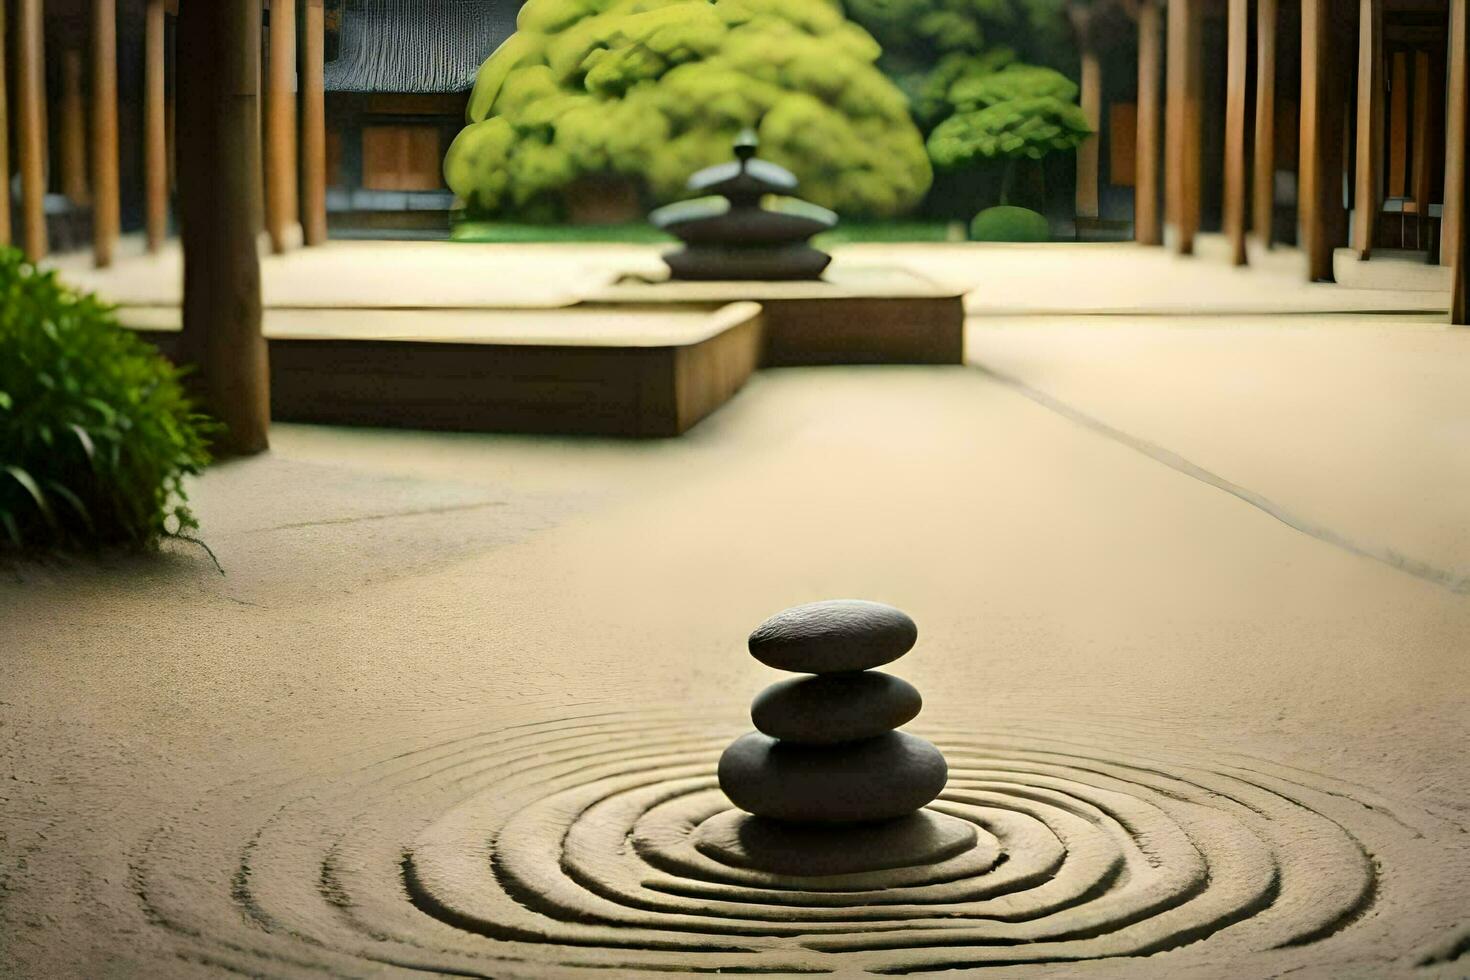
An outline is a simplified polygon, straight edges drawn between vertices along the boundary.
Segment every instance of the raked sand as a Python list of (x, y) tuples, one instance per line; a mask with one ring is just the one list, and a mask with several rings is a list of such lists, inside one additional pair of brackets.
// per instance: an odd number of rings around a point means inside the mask
[[(683, 439), (644, 443), (276, 427), (270, 455), (214, 467), (192, 491), (223, 576), (197, 548), (172, 545), (158, 558), (62, 562), (7, 572), (0, 599), (0, 975), (22, 977), (404, 976), (603, 977), (723, 970), (851, 976), (991, 965), (1003, 977), (1462, 977), (1470, 967), (1470, 710), (1470, 338), (1428, 316), (976, 318), (968, 367), (770, 370)], [(882, 599), (919, 622), (919, 646), (893, 668), (925, 693), (925, 711), (909, 726), (950, 756), (949, 814), (976, 823), (986, 846), (935, 869), (900, 869), (866, 882), (772, 884), (689, 856), (687, 828), (725, 807), (711, 783), (718, 750), (747, 727), (751, 697), (778, 675), (744, 654), (745, 633), (777, 608), (831, 595)]]

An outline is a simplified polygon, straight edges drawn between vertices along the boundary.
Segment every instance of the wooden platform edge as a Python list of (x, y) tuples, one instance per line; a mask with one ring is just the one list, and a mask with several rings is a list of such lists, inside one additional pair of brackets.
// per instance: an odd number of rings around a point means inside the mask
[[(324, 424), (490, 432), (637, 437), (679, 436), (733, 397), (758, 367), (764, 338), (762, 309), (758, 303), (731, 303), (710, 314), (714, 324), (697, 342), (660, 346), (584, 346), (468, 343), (436, 341), (270, 338), (272, 417), (278, 420)], [(178, 333), (133, 328), (170, 358), (178, 355)]]

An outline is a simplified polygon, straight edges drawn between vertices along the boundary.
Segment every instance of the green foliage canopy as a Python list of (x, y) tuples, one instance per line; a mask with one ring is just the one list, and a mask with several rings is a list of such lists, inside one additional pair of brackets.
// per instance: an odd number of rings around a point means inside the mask
[(851, 17), (870, 31), (883, 46), (887, 60), (898, 66), (930, 66), (949, 54), (974, 55), (992, 47), (1005, 46), (1019, 50), (1025, 58), (1046, 63), (1056, 62), (1065, 57), (1067, 37), (1064, 13), (1067, 0), (846, 0)]
[(927, 145), (936, 165), (948, 169), (967, 167), (984, 160), (1040, 159), (1053, 150), (1074, 149), (1092, 132), (1080, 107), (1051, 96), (1035, 96), (995, 103), (977, 111), (958, 113), (938, 125), (930, 135)]
[(1026, 64), (1010, 64), (999, 70), (983, 73), (972, 73), (961, 76), (949, 87), (946, 100), (959, 112), (972, 112), (1001, 103), (1020, 99), (1049, 98), (1064, 103), (1074, 103), (1079, 93), (1079, 86), (1055, 70), (1046, 67)]
[(186, 501), (183, 478), (201, 471), (208, 461), (206, 443), (215, 426), (195, 412), (179, 381), (179, 372), (143, 340), (119, 326), (110, 308), (59, 283), (52, 272), (40, 272), (13, 249), (0, 249), (0, 548), (89, 548), (107, 544), (149, 549), (163, 537), (198, 527)]
[(909, 117), (906, 97), (875, 67), (880, 48), (867, 32), (845, 18), (836, 0), (528, 0), (518, 17), (518, 31), (483, 63), (470, 101), (467, 122), (444, 161), (446, 180), (473, 213), (510, 213), (543, 204), (582, 174), (614, 173), (642, 179), (658, 200), (677, 199), (694, 170), (729, 159), (732, 139), (741, 128), (756, 127), (763, 156), (791, 169), (801, 181), (801, 194), (816, 203), (847, 214), (890, 215), (911, 207), (927, 191), (932, 175), (922, 136)]

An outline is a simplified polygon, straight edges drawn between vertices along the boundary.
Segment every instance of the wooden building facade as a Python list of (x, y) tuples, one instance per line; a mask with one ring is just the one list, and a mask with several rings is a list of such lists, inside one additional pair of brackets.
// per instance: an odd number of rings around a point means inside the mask
[(389, 229), (400, 231), (444, 228), (453, 198), (442, 177), (442, 163), (449, 144), (463, 125), (468, 96), (482, 61), (515, 30), (517, 0), (332, 0), (326, 10), (325, 106), (327, 133), (328, 211), (334, 231)]

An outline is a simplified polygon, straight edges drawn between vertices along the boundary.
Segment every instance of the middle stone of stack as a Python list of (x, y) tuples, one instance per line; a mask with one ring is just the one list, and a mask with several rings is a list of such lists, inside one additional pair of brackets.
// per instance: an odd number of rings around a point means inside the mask
[(911, 618), (891, 606), (859, 600), (831, 600), (789, 608), (766, 621), (749, 636), (750, 654), (770, 667), (813, 675), (776, 683), (761, 693), (752, 705), (752, 720), (758, 730), (735, 740), (722, 755), (717, 772), (721, 788), (738, 808), (759, 816), (797, 823), (856, 823), (889, 820), (915, 812), (938, 796), (948, 779), (944, 756), (930, 742), (895, 729), (916, 717), (923, 703), (919, 692), (904, 680), (872, 669), (902, 657), (916, 643), (917, 629)]

